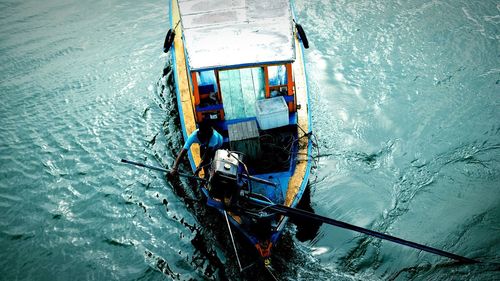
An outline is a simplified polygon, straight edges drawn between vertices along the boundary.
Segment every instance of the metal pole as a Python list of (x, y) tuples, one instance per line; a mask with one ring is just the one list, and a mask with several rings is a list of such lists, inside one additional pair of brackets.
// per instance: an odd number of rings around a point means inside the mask
[(461, 256), (455, 254), (403, 239), (378, 232), (357, 226), (345, 222), (322, 216), (307, 211), (289, 207), (282, 205), (269, 203), (261, 201), (257, 201), (251, 198), (246, 202), (248, 202), (258, 206), (265, 207), (269, 210), (275, 211), (283, 215), (290, 216), (296, 216), (321, 222), (362, 233), (389, 241), (435, 254), (459, 261), (463, 263), (472, 264), (481, 262), (476, 260)]
[[(149, 165), (142, 163), (131, 161), (132, 160), (121, 159), (121, 162), (133, 165), (150, 169), (167, 173), (169, 173), (171, 170), (166, 169)], [(183, 173), (177, 173), (179, 176), (193, 179), (206, 182), (207, 180), (196, 176)]]
[(227, 213), (224, 209), (225, 220), (226, 218), (227, 225), (231, 239), (235, 253), (239, 267), (241, 273), (243, 271), (238, 254), (234, 240), (230, 225), (227, 214)]

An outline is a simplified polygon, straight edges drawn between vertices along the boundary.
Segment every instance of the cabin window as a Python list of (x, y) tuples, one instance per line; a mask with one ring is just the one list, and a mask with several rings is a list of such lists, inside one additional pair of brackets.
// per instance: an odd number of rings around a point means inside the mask
[(214, 88), (214, 92), (217, 92), (217, 86), (215, 72), (214, 70), (206, 70), (208, 71), (203, 71), (197, 72), (197, 76), (198, 86), (205, 86), (212, 87)]
[(264, 66), (265, 76), (266, 90), (265, 88), (266, 98), (269, 98), (279, 96), (284, 96), (285, 100), (288, 104), (289, 112), (296, 112), (296, 101), (292, 69), (292, 63), (288, 63), (284, 65), (276, 65)]
[(224, 110), (221, 102), (221, 98), (217, 79), (218, 73), (216, 69), (196, 72), (196, 71), (191, 72), (191, 79), (193, 86), (193, 93), (196, 117), (197, 123), (204, 119), (224, 120)]
[(265, 90), (264, 73), (263, 68), (258, 67), (256, 68), (249, 68), (229, 70), (219, 71), (219, 80), (224, 107), (225, 117), (228, 120), (243, 118), (255, 117), (256, 115), (255, 105), (257, 100), (265, 98)]
[(269, 85), (270, 97), (273, 97), (287, 95), (287, 71), (285, 66), (283, 65), (276, 65), (274, 66), (268, 66)]
[(196, 73), (197, 77), (197, 81), (199, 94), (201, 99), (201, 104), (204, 105), (209, 104), (213, 104), (217, 103), (217, 95), (218, 89), (216, 79), (215, 70), (209, 70), (207, 71), (201, 71)]

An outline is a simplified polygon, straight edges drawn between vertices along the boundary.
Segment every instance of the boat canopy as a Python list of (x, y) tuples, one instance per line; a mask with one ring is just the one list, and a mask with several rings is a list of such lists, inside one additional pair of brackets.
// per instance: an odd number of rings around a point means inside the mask
[(271, 1), (251, 0), (179, 0), (179, 3), (185, 42), (189, 64), (191, 70), (201, 70), (223, 68), (235, 68), (241, 66), (247, 66), (291, 62), (295, 60), (295, 52), (294, 48), (292, 15), (289, 0), (275, 0)]

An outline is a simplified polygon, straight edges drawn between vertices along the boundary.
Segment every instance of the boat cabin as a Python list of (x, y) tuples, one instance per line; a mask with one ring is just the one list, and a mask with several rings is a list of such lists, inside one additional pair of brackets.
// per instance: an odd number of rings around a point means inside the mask
[[(271, 109), (275, 109), (279, 113), (279, 107), (267, 108), (266, 104), (272, 105), (273, 102), (262, 101), (266, 99), (282, 100), (287, 107), (287, 112), (291, 114), (296, 111), (296, 103), (292, 69), (292, 63), (278, 65), (268, 65), (231, 69), (195, 71), (191, 71), (191, 84), (196, 114), (197, 122), (207, 119), (232, 122), (257, 117), (265, 118), (267, 113), (272, 113)], [(264, 124), (264, 118), (259, 124), (261, 128), (266, 129), (279, 126), (271, 124)], [(274, 101), (274, 104), (280, 104)]]

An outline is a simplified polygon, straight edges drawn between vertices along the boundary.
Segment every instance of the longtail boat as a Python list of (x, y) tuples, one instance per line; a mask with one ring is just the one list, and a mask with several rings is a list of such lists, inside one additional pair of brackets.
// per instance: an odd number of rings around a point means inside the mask
[[(184, 140), (196, 129), (200, 123), (210, 119), (215, 128), (224, 138), (224, 147), (216, 152), (206, 179), (200, 186), (209, 206), (218, 208), (226, 218), (254, 247), (267, 265), (270, 261), (271, 251), (278, 241), (288, 221), (288, 217), (253, 204), (277, 204), (292, 208), (297, 205), (308, 183), (311, 168), (312, 132), (307, 80), (303, 53), (308, 44), (304, 31), (294, 18), (292, 4), (287, 0), (260, 1), (256, 0), (216, 1), (188, 0), (172, 0), (170, 6), (170, 29), (165, 40), (164, 51), (171, 53), (178, 107)], [(189, 162), (193, 171), (200, 165), (200, 146), (195, 144), (188, 151)]]

